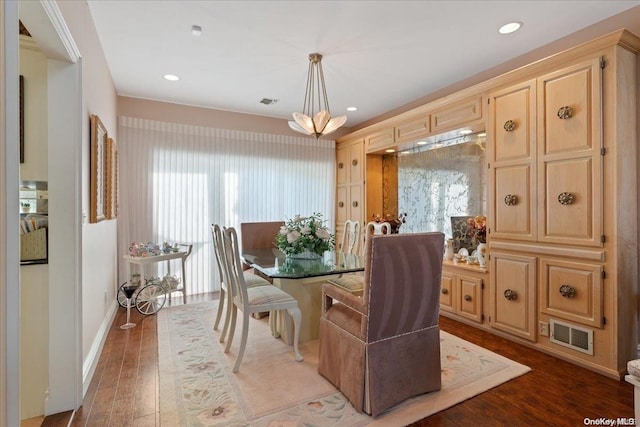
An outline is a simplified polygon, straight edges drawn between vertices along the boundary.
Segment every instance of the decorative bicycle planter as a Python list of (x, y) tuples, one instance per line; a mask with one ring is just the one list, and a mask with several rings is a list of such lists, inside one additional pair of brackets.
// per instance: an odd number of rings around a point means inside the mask
[[(119, 305), (124, 308), (135, 307), (140, 314), (147, 315), (151, 315), (157, 313), (164, 305), (169, 294), (179, 290), (180, 279), (172, 275), (167, 275), (161, 279), (154, 276), (145, 279), (144, 284), (140, 284), (139, 275), (134, 275), (131, 281), (123, 283), (119, 288), (117, 298)], [(124, 288), (131, 288), (132, 286), (137, 288), (129, 299), (128, 298)], [(130, 305), (126, 304), (129, 300)]]

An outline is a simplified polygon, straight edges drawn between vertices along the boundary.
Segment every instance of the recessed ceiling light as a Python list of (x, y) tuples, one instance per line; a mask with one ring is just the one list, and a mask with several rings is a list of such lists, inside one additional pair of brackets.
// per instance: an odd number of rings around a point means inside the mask
[(460, 135), (468, 135), (472, 133), (472, 130), (466, 129), (464, 129), (459, 131)]
[(481, 137), (486, 137), (486, 133), (485, 132), (481, 132), (480, 134), (479, 132), (477, 136), (483, 138)]
[(166, 74), (163, 76), (166, 80), (171, 81), (178, 81), (179, 79), (179, 77), (175, 75), (171, 74)]
[(386, 149), (385, 152), (390, 153), (392, 153), (396, 151), (393, 149)]
[(512, 33), (516, 31), (522, 26), (522, 22), (511, 22), (501, 26), (498, 30), (500, 34), (508, 34)]
[(347, 111), (354, 112), (352, 111), (356, 111), (359, 109), (356, 107), (349, 107), (348, 106)]
[(427, 143), (427, 141), (419, 141), (415, 143), (417, 144), (416, 145), (420, 146), (428, 144)]
[(202, 29), (201, 27), (197, 25), (193, 25), (191, 31), (192, 35), (195, 36), (200, 36), (202, 31)]

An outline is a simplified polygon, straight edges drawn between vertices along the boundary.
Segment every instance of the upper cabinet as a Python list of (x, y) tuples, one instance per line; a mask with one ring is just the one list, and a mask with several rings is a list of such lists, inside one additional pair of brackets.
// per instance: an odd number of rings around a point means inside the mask
[(364, 141), (361, 137), (356, 139), (338, 144), (336, 148), (336, 240), (338, 245), (342, 240), (343, 228), (346, 220), (360, 221), (362, 225), (364, 219), (365, 194), (364, 185), (364, 170), (365, 166), (364, 147)]
[(443, 109), (435, 111), (431, 115), (431, 132), (436, 134), (451, 130), (463, 126), (469, 126), (478, 121), (483, 119), (482, 100), (481, 96), (475, 96)]

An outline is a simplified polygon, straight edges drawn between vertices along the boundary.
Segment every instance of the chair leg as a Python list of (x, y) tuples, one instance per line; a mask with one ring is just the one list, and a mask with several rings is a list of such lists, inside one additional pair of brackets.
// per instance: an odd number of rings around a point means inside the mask
[(215, 321), (214, 322), (213, 328), (214, 330), (218, 330), (219, 323), (221, 318), (221, 315), (225, 305), (225, 291), (221, 286), (219, 297), (219, 303)]
[(300, 354), (298, 346), (300, 329), (301, 323), (301, 313), (298, 307), (297, 307), (287, 309), (287, 310), (293, 319), (294, 323), (294, 340), (293, 344), (294, 348), (294, 352), (296, 356), (296, 361), (302, 361), (304, 357)]
[(240, 347), (232, 373), (238, 372), (244, 353), (248, 336), (249, 322), (249, 316), (250, 316), (248, 311), (243, 311), (243, 315), (242, 334), (241, 340)]
[(234, 334), (236, 324), (237, 312), (237, 307), (233, 303), (230, 308), (232, 309), (230, 327), (228, 334), (227, 341), (227, 343), (225, 347), (224, 353), (228, 353), (230, 349)]
[(231, 293), (228, 290), (226, 293), (227, 302), (226, 303), (227, 308), (225, 316), (225, 319), (223, 327), (223, 331), (218, 342), (223, 343), (228, 332), (231, 314), (231, 308), (234, 307), (233, 301)]
[(276, 338), (280, 338), (280, 333), (278, 330), (278, 322), (280, 314), (280, 312), (278, 311), (270, 311), (269, 314), (269, 324), (272, 336)]

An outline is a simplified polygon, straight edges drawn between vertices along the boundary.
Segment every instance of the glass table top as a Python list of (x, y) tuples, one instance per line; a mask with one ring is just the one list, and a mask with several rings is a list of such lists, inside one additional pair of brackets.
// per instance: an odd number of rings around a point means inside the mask
[(361, 271), (364, 271), (364, 257), (340, 252), (327, 251), (322, 258), (314, 260), (287, 258), (280, 250), (275, 249), (252, 249), (242, 253), (242, 257), (246, 263), (270, 278), (285, 278), (292, 279), (337, 274)]

